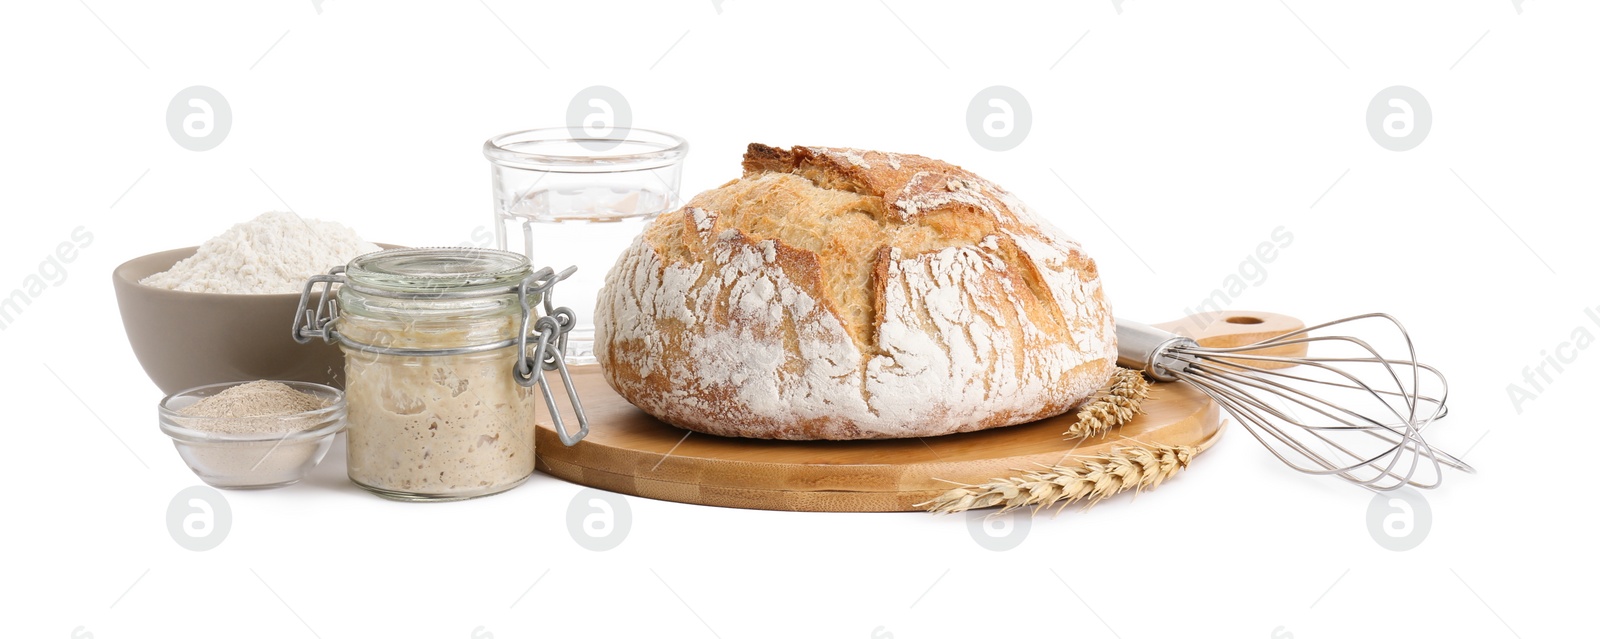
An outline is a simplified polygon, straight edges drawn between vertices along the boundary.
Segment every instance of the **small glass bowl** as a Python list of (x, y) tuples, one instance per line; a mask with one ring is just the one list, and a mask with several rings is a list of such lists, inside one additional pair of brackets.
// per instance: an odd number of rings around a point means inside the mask
[(203, 399), (248, 382), (233, 382), (205, 385), (178, 392), (163, 399), (158, 407), (161, 430), (170, 437), (180, 455), (195, 474), (207, 484), (223, 489), (252, 489), (281, 487), (298, 482), (325, 457), (338, 433), (346, 428), (346, 401), (341, 390), (319, 384), (295, 381), (279, 381), (295, 390), (322, 398), (327, 404), (321, 408), (287, 416), (249, 418), (257, 420), (272, 420), (282, 425), (278, 432), (258, 434), (225, 433), (205, 428), (204, 424), (221, 422), (232, 418), (185, 416), (178, 411)]

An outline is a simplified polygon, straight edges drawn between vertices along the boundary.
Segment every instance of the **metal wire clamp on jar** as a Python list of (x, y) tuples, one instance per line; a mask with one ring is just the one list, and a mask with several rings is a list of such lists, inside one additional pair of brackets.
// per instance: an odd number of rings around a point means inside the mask
[[(302, 344), (316, 338), (340, 344), (344, 354), (349, 423), (347, 456), (351, 481), (380, 496), (407, 501), (457, 500), (493, 494), (518, 486), (533, 473), (535, 416), (532, 386), (538, 386), (557, 434), (566, 446), (574, 445), (588, 433), (588, 423), (563, 357), (565, 336), (575, 322), (572, 310), (552, 304), (551, 289), (575, 270), (534, 269), (525, 255), (481, 248), (390, 249), (365, 255), (306, 281), (293, 324), (293, 337)], [(580, 425), (577, 433), (569, 433), (544, 371), (557, 371)]]

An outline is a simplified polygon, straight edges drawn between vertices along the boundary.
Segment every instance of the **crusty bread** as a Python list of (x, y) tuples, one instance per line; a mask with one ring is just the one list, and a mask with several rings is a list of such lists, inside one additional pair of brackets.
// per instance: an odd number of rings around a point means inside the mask
[(700, 194), (680, 210), (657, 217), (618, 260), (598, 297), (595, 351), (608, 382), (620, 395), (650, 414), (680, 427), (719, 435), (788, 439), (862, 439), (931, 436), (1017, 424), (1059, 414), (1082, 402), (1107, 380), (1117, 360), (1113, 320), (1093, 261), (1070, 239), (1037, 218), (1009, 192), (956, 166), (918, 156), (839, 148), (797, 147), (791, 151), (751, 143), (744, 160), (744, 177)]

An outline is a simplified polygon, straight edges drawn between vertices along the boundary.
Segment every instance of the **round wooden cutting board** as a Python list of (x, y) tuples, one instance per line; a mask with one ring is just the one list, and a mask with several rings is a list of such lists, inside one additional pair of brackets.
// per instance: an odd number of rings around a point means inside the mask
[[(1071, 414), (1011, 427), (928, 438), (862, 441), (788, 441), (729, 438), (690, 432), (655, 420), (617, 395), (604, 380), (597, 365), (571, 369), (590, 422), (590, 434), (574, 447), (563, 446), (543, 414), (539, 420), (536, 445), (538, 470), (582, 485), (643, 497), (714, 506), (801, 511), (858, 512), (909, 511), (960, 483), (979, 483), (1027, 469), (1105, 453), (1128, 440), (1209, 448), (1221, 433), (1221, 412), (1209, 398), (1184, 384), (1157, 384), (1141, 416), (1104, 436), (1070, 441), (1061, 435), (1076, 418)], [(1183, 330), (1208, 347), (1239, 345), (1302, 327), (1296, 319), (1266, 313), (1231, 312), (1202, 324), (1191, 319), (1159, 325), (1172, 331)], [(570, 423), (572, 414), (562, 393), (557, 393)]]

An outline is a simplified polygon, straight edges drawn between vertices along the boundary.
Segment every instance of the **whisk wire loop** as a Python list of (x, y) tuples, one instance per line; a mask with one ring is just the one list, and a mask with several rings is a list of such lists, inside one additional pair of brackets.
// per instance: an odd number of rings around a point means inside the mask
[[(1439, 370), (1417, 360), (1414, 342), (1400, 321), (1384, 313), (1367, 313), (1299, 329), (1241, 346), (1214, 348), (1147, 326), (1118, 320), (1119, 362), (1141, 364), (1152, 377), (1191, 384), (1219, 403), (1279, 460), (1300, 472), (1338, 477), (1371, 490), (1384, 491), (1409, 486), (1432, 489), (1442, 480), (1441, 466), (1473, 473), (1464, 461), (1431, 447), (1423, 437), (1424, 428), (1447, 415), (1448, 382)], [(1364, 320), (1388, 323), (1403, 344), (1405, 357), (1386, 357), (1368, 338), (1311, 333)], [(1306, 349), (1308, 356), (1282, 355), (1284, 349)], [(1310, 356), (1312, 349), (1337, 351)]]

